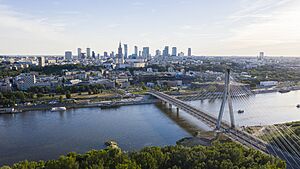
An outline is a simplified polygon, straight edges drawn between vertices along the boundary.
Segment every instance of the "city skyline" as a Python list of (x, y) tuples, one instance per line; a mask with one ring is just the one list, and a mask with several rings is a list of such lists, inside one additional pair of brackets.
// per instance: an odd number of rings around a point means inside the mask
[(136, 1), (132, 0), (126, 1), (115, 0), (107, 2), (93, 0), (85, 1), (81, 0), (77, 1), (64, 0), (56, 1), (40, 1), (28, 0), (24, 1), (10, 0), (0, 0), (0, 29), (1, 33), (0, 54), (5, 55), (21, 55), (50, 54), (62, 55), (66, 51), (71, 51), (75, 54), (78, 47), (94, 49), (96, 53), (107, 51), (115, 51), (117, 42), (122, 41), (128, 44), (129, 53), (133, 53), (133, 46), (150, 46), (150, 53), (154, 54), (156, 49), (163, 50), (163, 46), (178, 47), (178, 52), (186, 53), (186, 49), (191, 47), (195, 56), (209, 55), (225, 55), (256, 56), (261, 50), (272, 56), (300, 56), (299, 46), (300, 38), (299, 23), (297, 22), (300, 18), (300, 2), (295, 0), (256, 0), (252, 1), (248, 0), (239, 1), (227, 0), (219, 2), (215, 1), (178, 0), (174, 1), (151, 1), (142, 0)]

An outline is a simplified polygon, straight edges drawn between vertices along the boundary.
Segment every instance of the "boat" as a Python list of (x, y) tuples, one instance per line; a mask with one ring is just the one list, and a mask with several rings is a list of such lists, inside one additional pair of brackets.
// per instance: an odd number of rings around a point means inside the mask
[(0, 110), (0, 114), (12, 114), (21, 113), (22, 111), (23, 110), (19, 110), (14, 108), (1, 108)]
[(282, 93), (287, 93), (291, 91), (292, 90), (286, 89), (281, 89), (277, 92)]
[(238, 110), (239, 115), (240, 114), (244, 113), (244, 110)]
[(53, 112), (56, 111), (66, 111), (66, 107), (55, 107), (51, 108), (52, 113)]

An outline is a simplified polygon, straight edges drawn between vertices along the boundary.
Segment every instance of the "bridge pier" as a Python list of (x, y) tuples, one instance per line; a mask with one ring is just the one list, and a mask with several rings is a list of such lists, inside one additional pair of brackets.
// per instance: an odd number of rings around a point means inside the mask
[(172, 109), (172, 104), (169, 104), (169, 109)]
[(179, 110), (181, 110), (177, 107), (176, 109), (177, 117), (179, 117)]

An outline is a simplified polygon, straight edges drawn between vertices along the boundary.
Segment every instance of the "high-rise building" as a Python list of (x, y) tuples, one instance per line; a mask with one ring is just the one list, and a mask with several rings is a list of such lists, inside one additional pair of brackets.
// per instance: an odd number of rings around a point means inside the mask
[(78, 57), (77, 59), (80, 59), (78, 60), (82, 59), (82, 53), (81, 48), (79, 48), (77, 49)]
[(172, 49), (172, 56), (177, 56), (177, 49), (178, 48), (174, 47)]
[(128, 57), (128, 45), (126, 44), (124, 44), (124, 58), (127, 59)]
[(41, 56), (42, 57), (38, 57), (38, 65), (42, 67), (46, 66), (45, 65), (45, 57)]
[(192, 56), (192, 49), (190, 48), (188, 48), (188, 56)]
[(164, 50), (163, 51), (163, 56), (169, 56), (169, 46), (165, 46)]
[(120, 41), (119, 45), (118, 51), (117, 62), (117, 63), (124, 64), (124, 58), (122, 46)]
[(86, 54), (87, 58), (90, 58), (91, 56), (91, 49), (89, 48), (86, 49)]
[(104, 52), (104, 58), (107, 58), (108, 57), (108, 53), (106, 52)]
[(161, 51), (160, 50), (156, 50), (155, 55), (156, 56), (161, 56)]
[(143, 47), (142, 56), (144, 59), (149, 59), (150, 55), (150, 52), (149, 47)]
[(259, 55), (259, 60), (263, 60), (264, 56), (264, 52), (260, 52)]
[(136, 46), (134, 46), (134, 54), (137, 58), (138, 54), (138, 47)]
[(96, 59), (96, 54), (93, 50), (92, 52), (92, 58), (95, 59)]
[(139, 51), (139, 53), (138, 57), (142, 57), (142, 51)]
[(65, 60), (69, 61), (73, 60), (72, 52), (70, 51), (66, 51), (65, 54)]

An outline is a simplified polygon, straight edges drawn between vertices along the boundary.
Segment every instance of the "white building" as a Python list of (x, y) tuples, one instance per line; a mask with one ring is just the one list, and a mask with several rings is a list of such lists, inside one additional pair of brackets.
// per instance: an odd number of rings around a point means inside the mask
[(28, 73), (25, 73), (21, 74), (15, 78), (15, 84), (16, 84), (18, 89), (21, 90), (28, 90), (30, 88), (35, 86), (36, 82), (36, 76), (33, 74)]

